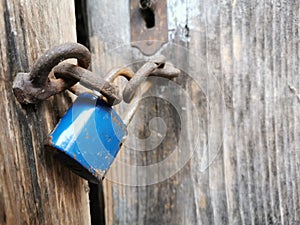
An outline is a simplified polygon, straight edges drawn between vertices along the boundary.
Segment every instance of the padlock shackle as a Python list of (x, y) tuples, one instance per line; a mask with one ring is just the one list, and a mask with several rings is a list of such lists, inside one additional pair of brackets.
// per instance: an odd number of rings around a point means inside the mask
[[(106, 99), (108, 104), (113, 105), (120, 103), (122, 100), (118, 87), (105, 79), (104, 79), (90, 71), (72, 64), (68, 63), (62, 63), (54, 68), (54, 73), (56, 77), (66, 79), (70, 77), (79, 81), (83, 86), (94, 90), (102, 94)], [(76, 87), (69, 89), (73, 92), (78, 95), (84, 92), (92, 92), (84, 88), (83, 88), (76, 84)]]
[(122, 99), (118, 91), (117, 86), (112, 83), (119, 77), (122, 76), (129, 80), (134, 76), (134, 73), (130, 67), (115, 68), (109, 71), (103, 78), (99, 76), (95, 75), (89, 71), (85, 71), (71, 64), (65, 63), (59, 65), (54, 68), (54, 73), (56, 77), (66, 79), (71, 76), (71, 77), (75, 78), (79, 81), (80, 80), (82, 84), (78, 83), (68, 89), (73, 93), (78, 96), (83, 93), (90, 93), (95, 94), (91, 89), (95, 90), (102, 94), (110, 105), (114, 105), (120, 103)]
[(132, 69), (128, 67), (123, 67), (119, 68), (116, 68), (111, 70), (105, 75), (104, 79), (109, 82), (113, 82), (120, 76), (121, 76), (125, 77), (128, 81), (132, 79), (134, 77), (134, 73)]

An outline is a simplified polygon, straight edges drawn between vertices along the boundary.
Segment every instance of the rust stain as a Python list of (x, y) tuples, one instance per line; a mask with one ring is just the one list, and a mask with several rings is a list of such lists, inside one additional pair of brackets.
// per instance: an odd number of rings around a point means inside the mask
[[(140, 1), (136, 0), (130, 0), (130, 6), (131, 40), (131, 45), (138, 48), (143, 54), (148, 55), (152, 55), (159, 50), (159, 49), (164, 43), (168, 42), (168, 34), (167, 11), (167, 1), (163, 0), (153, 2), (153, 6), (146, 8), (140, 8)], [(148, 29), (146, 24), (147, 16), (151, 10), (154, 14), (155, 26), (150, 29)], [(143, 13), (148, 10), (148, 14)]]

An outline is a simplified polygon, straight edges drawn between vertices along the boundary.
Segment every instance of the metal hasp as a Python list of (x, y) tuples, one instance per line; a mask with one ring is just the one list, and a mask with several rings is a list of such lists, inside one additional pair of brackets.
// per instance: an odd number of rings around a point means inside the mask
[(93, 95), (88, 93), (84, 93), (79, 96), (57, 125), (53, 132), (49, 134), (49, 138), (45, 146), (56, 154), (54, 155), (75, 173), (91, 182), (96, 183), (103, 179), (106, 172), (110, 167), (118, 152), (122, 143), (122, 141), (126, 134), (126, 127), (116, 112), (104, 101)]
[(130, 0), (130, 9), (131, 41), (131, 45), (138, 48), (143, 54), (148, 55), (152, 55), (159, 50), (162, 45), (168, 42), (168, 36), (167, 13), (167, 4), (166, 0)]
[[(110, 105), (118, 104), (122, 100), (117, 87), (86, 69), (89, 67), (91, 59), (91, 55), (88, 49), (82, 45), (77, 43), (66, 43), (54, 47), (48, 50), (41, 55), (34, 64), (31, 71), (28, 73), (18, 73), (13, 84), (13, 91), (18, 101), (22, 104), (33, 104), (46, 99), (67, 89), (71, 89), (79, 80), (84, 86), (99, 92), (105, 97)], [(78, 65), (75, 65), (67, 63), (60, 64), (64, 59), (75, 58), (78, 60)], [(54, 72), (55, 78), (53, 78), (52, 72)]]
[(51, 96), (61, 92), (74, 85), (78, 81), (76, 80), (68, 79), (68, 80), (48, 78), (51, 71), (57, 64), (66, 59), (73, 58), (78, 59), (78, 65), (84, 68), (88, 68), (90, 64), (91, 59), (91, 55), (88, 49), (82, 45), (75, 43), (67, 43), (62, 45), (56, 46), (50, 49), (37, 59), (33, 66), (32, 70), (28, 73), (17, 73), (13, 85), (13, 91), (18, 101), (22, 104), (33, 104), (46, 99)]

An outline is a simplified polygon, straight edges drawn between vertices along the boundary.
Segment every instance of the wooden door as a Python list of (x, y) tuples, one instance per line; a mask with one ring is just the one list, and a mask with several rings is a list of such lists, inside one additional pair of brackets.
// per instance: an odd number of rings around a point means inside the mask
[(71, 103), (71, 99), (65, 93), (38, 104), (25, 106), (20, 105), (13, 95), (12, 84), (17, 72), (28, 72), (37, 58), (46, 50), (56, 45), (66, 42), (76, 42), (75, 10), (73, 1), (31, 1), (27, 0), (21, 1), (10, 1), (2, 0), (0, 4), (0, 102), (0, 121), (1, 125), (0, 136), (0, 224), (6, 225), (31, 224), (76, 224), (81, 225), (90, 223), (88, 191), (88, 184), (77, 176), (73, 174), (45, 152), (44, 143), (46, 136), (54, 127)]
[[(151, 97), (146, 98), (129, 128), (131, 135), (104, 183), (105, 213), (107, 224), (262, 224), (300, 224), (300, 150), (300, 119), (299, 38), (299, 1), (217, 0), (182, 1), (168, 0), (168, 26), (169, 41), (160, 50), (169, 60), (182, 70), (182, 76), (173, 83), (154, 80), (161, 86), (150, 90)], [(129, 1), (105, 1), (87, 0), (87, 7), (89, 26), (90, 46), (93, 53), (93, 70), (103, 75), (111, 68), (127, 64), (136, 69), (149, 58), (130, 45), (130, 24)], [(118, 109), (121, 114), (128, 105), (122, 105)]]

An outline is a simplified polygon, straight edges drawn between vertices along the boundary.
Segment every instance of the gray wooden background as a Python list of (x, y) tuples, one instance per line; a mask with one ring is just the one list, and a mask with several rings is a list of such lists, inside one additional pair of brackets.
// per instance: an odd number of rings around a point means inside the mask
[[(299, 47), (300, 1), (290, 0), (198, 0), (168, 0), (169, 42), (159, 51), (183, 71), (182, 76), (176, 80), (177, 88), (163, 81), (158, 81), (160, 87), (149, 90), (154, 97), (144, 99), (143, 104), (129, 127), (131, 134), (126, 146), (122, 149), (115, 164), (104, 183), (105, 211), (107, 224), (253, 224), (300, 224), (300, 111)], [(137, 68), (146, 57), (130, 45), (129, 1), (105, 1), (87, 0), (91, 50), (93, 54), (93, 70), (102, 75), (113, 67), (127, 64)], [(157, 136), (150, 130), (165, 131), (164, 139), (154, 150), (152, 144), (157, 142)], [(174, 165), (180, 171), (165, 179), (168, 167), (174, 172)], [(168, 161), (179, 142), (181, 147), (174, 159)], [(191, 158), (183, 167), (181, 157)], [(158, 165), (152, 170), (143, 170), (151, 165)], [(123, 105), (118, 108), (121, 114), (127, 106)], [(160, 164), (165, 158), (168, 163)], [(168, 88), (173, 88), (171, 94)]]

